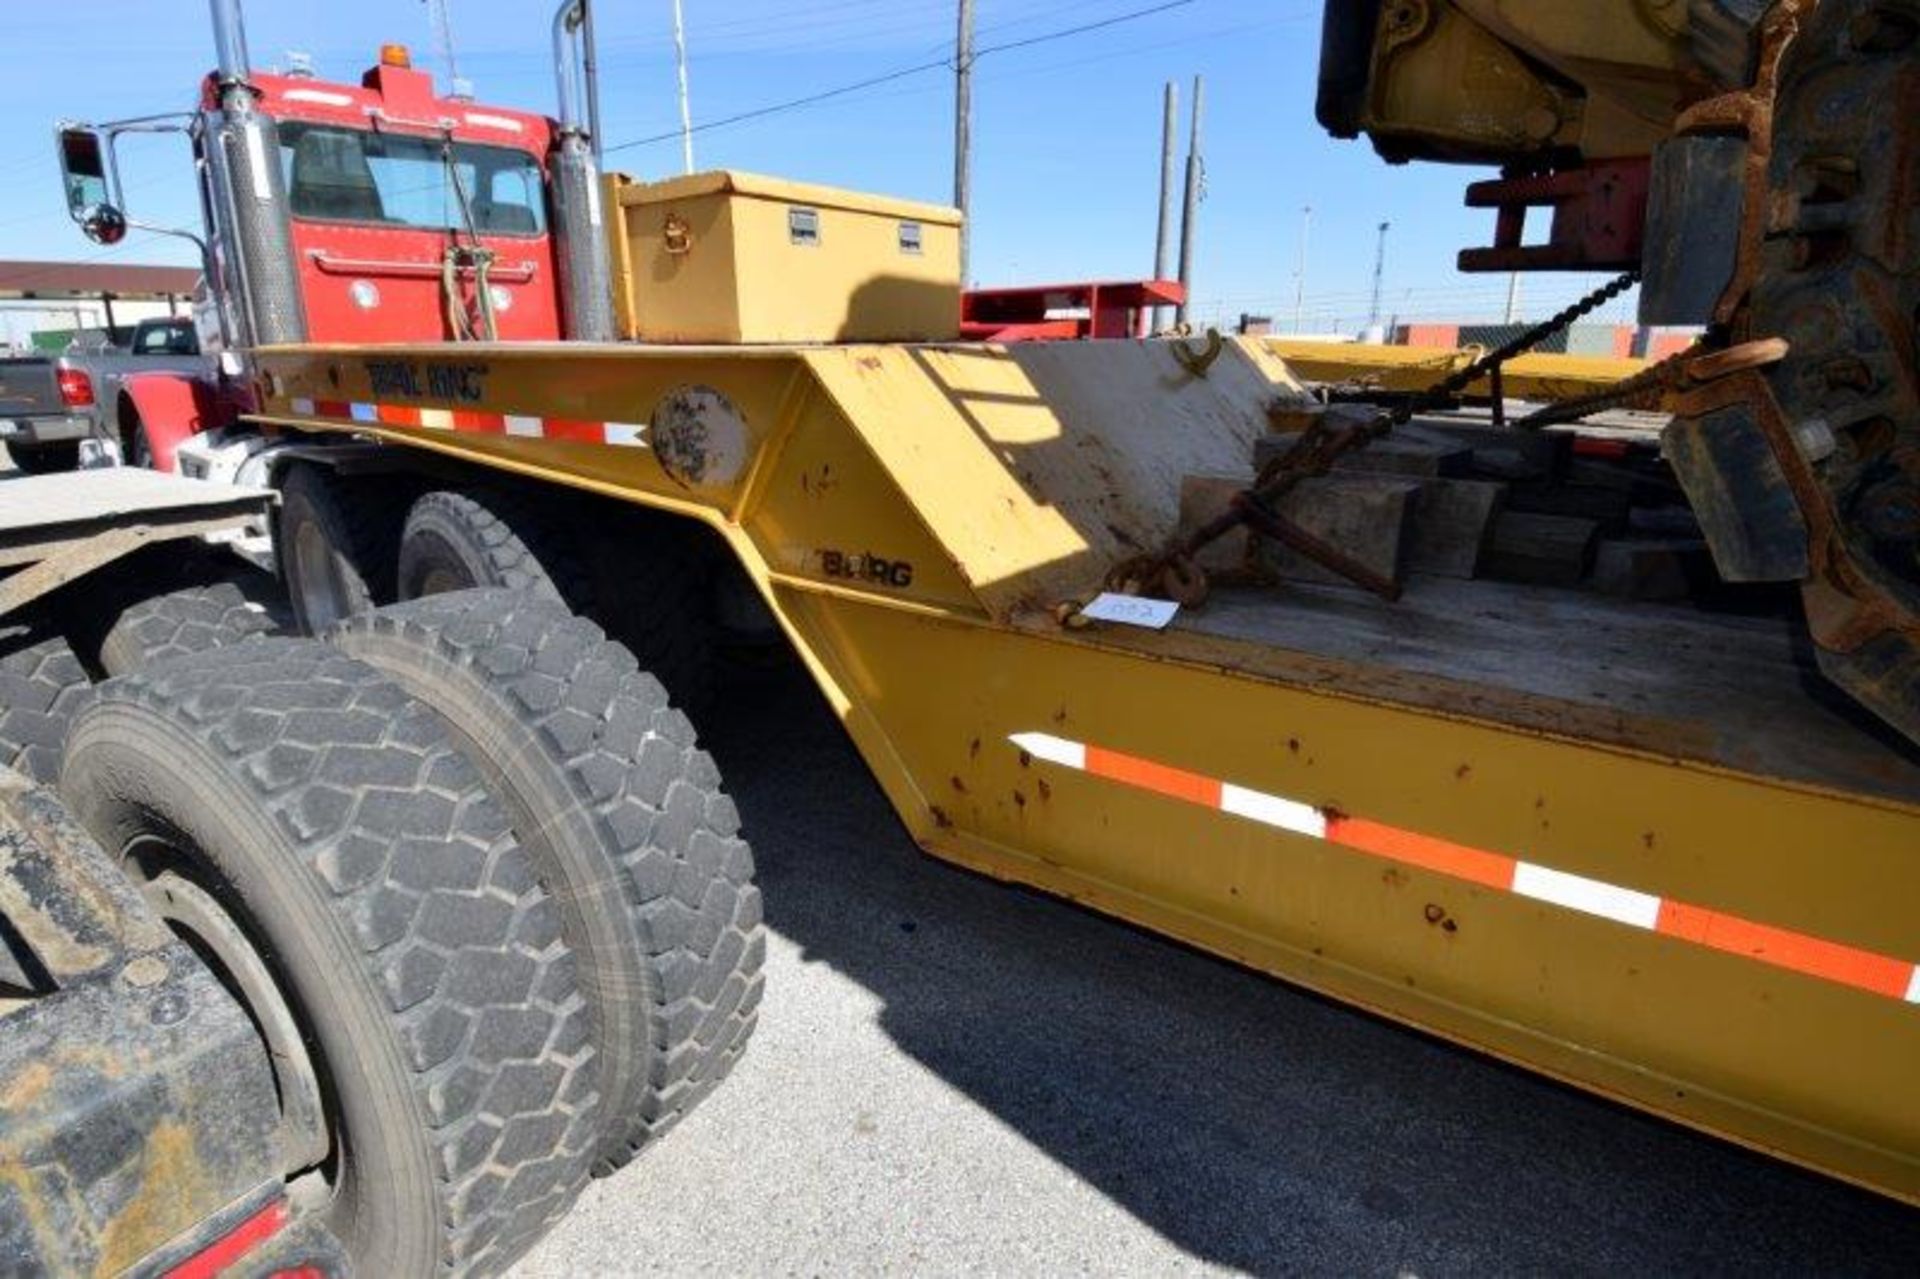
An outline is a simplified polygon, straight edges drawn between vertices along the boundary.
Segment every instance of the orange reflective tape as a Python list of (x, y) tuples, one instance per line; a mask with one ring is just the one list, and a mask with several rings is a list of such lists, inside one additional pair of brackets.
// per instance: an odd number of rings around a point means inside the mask
[(1340, 815), (1328, 815), (1326, 839), (1338, 845), (1505, 891), (1512, 886), (1517, 860), (1371, 821)]
[(1223, 789), (1219, 780), (1090, 745), (1086, 749), (1086, 771), (1094, 775), (1155, 792), (1162, 795), (1212, 808), (1219, 808)]
[(605, 442), (604, 423), (550, 417), (543, 420), (543, 434), (546, 439), (601, 444)]
[(421, 426), (421, 414), (418, 408), (394, 405), (381, 404), (376, 406), (376, 414), (379, 421), (384, 424), (407, 426)]
[(452, 411), (452, 423), (455, 430), (488, 433), (502, 433), (505, 429), (505, 417), (496, 413), (457, 409)]
[(1896, 998), (1905, 998), (1915, 965), (1837, 943), (1681, 903), (1663, 901), (1655, 928), (1659, 933), (1784, 968)]

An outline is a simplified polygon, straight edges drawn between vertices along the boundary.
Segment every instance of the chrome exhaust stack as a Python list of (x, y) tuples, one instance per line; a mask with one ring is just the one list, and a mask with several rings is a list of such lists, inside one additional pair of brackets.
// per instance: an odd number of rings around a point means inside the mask
[(605, 342), (615, 340), (610, 261), (602, 205), (601, 175), (597, 159), (597, 74), (592, 64), (593, 37), (589, 0), (562, 0), (553, 21), (553, 47), (559, 103), (559, 135), (552, 170), (557, 255), (560, 263), (561, 307), (565, 336), (571, 340)]

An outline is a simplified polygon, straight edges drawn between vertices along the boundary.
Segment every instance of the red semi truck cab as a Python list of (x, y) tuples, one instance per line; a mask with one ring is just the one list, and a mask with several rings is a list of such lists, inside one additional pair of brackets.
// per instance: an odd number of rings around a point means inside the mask
[[(561, 336), (557, 258), (548, 190), (555, 124), (544, 116), (437, 96), (431, 75), (413, 68), (404, 47), (388, 45), (358, 86), (325, 82), (307, 75), (256, 74), (257, 108), (277, 123), (291, 234), (310, 341), (373, 343), (486, 337), (484, 311), (491, 310), (498, 340), (554, 340)], [(219, 89), (210, 77), (203, 91), (206, 106), (213, 107)]]

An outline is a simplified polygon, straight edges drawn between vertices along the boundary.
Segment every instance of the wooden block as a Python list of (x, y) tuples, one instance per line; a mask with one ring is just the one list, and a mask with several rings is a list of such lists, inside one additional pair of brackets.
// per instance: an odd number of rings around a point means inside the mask
[[(1421, 487), (1416, 481), (1361, 475), (1334, 475), (1301, 481), (1278, 506), (1279, 511), (1303, 529), (1386, 578), (1398, 582), (1403, 573), (1410, 530)], [(1264, 538), (1260, 539), (1260, 557), (1274, 573), (1293, 580), (1349, 584), (1347, 580), (1285, 546)]]
[[(1466, 477), (1473, 473), (1474, 454), (1472, 449), (1450, 441), (1409, 438), (1403, 438), (1396, 432), (1336, 461), (1333, 469), (1338, 472), (1401, 475), (1421, 478)], [(1270, 462), (1286, 453), (1295, 444), (1294, 436), (1271, 434), (1256, 441), (1254, 464), (1256, 472), (1262, 471)]]
[(1504, 506), (1505, 486), (1494, 482), (1441, 479), (1424, 482), (1416, 509), (1408, 544), (1406, 566), (1410, 572), (1465, 579), (1475, 578), (1489, 541), (1494, 520)]
[[(1180, 497), (1179, 534), (1183, 536), (1202, 526), (1227, 510), (1234, 496), (1250, 486), (1251, 476), (1188, 475), (1182, 478)], [(1247, 570), (1252, 537), (1245, 525), (1236, 528), (1202, 549), (1195, 558), (1199, 566), (1210, 573), (1232, 573)]]
[(1525, 583), (1568, 586), (1578, 585), (1588, 573), (1600, 527), (1595, 521), (1573, 517), (1530, 513), (1508, 510), (1495, 517), (1490, 543), (1482, 563), (1483, 575)]
[(1616, 489), (1564, 484), (1515, 483), (1508, 488), (1507, 508), (1513, 512), (1569, 517), (1593, 521), (1609, 534), (1624, 532), (1627, 526), (1632, 505), (1631, 496), (1626, 492)]
[(1666, 539), (1633, 541), (1609, 539), (1598, 544), (1591, 585), (1600, 593), (1622, 599), (1674, 602), (1690, 598), (1694, 582), (1711, 580), (1711, 558), (1704, 539)]

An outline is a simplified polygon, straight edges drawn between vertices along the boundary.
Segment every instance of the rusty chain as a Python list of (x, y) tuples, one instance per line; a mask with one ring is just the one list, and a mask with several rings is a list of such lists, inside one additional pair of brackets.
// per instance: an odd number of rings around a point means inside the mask
[(1132, 557), (1115, 566), (1107, 575), (1106, 588), (1125, 594), (1158, 596), (1195, 608), (1205, 601), (1210, 586), (1194, 557), (1200, 550), (1245, 524), (1285, 544), (1337, 574), (1387, 598), (1398, 598), (1398, 586), (1371, 572), (1280, 513), (1274, 505), (1303, 480), (1323, 475), (1342, 457), (1369, 446), (1419, 414), (1450, 403), (1468, 386), (1607, 304), (1639, 281), (1638, 270), (1626, 272), (1548, 319), (1467, 364), (1389, 410), (1381, 410), (1370, 419), (1332, 428), (1324, 416), (1303, 432), (1290, 449), (1263, 468), (1252, 486), (1235, 495), (1226, 511), (1153, 554)]

